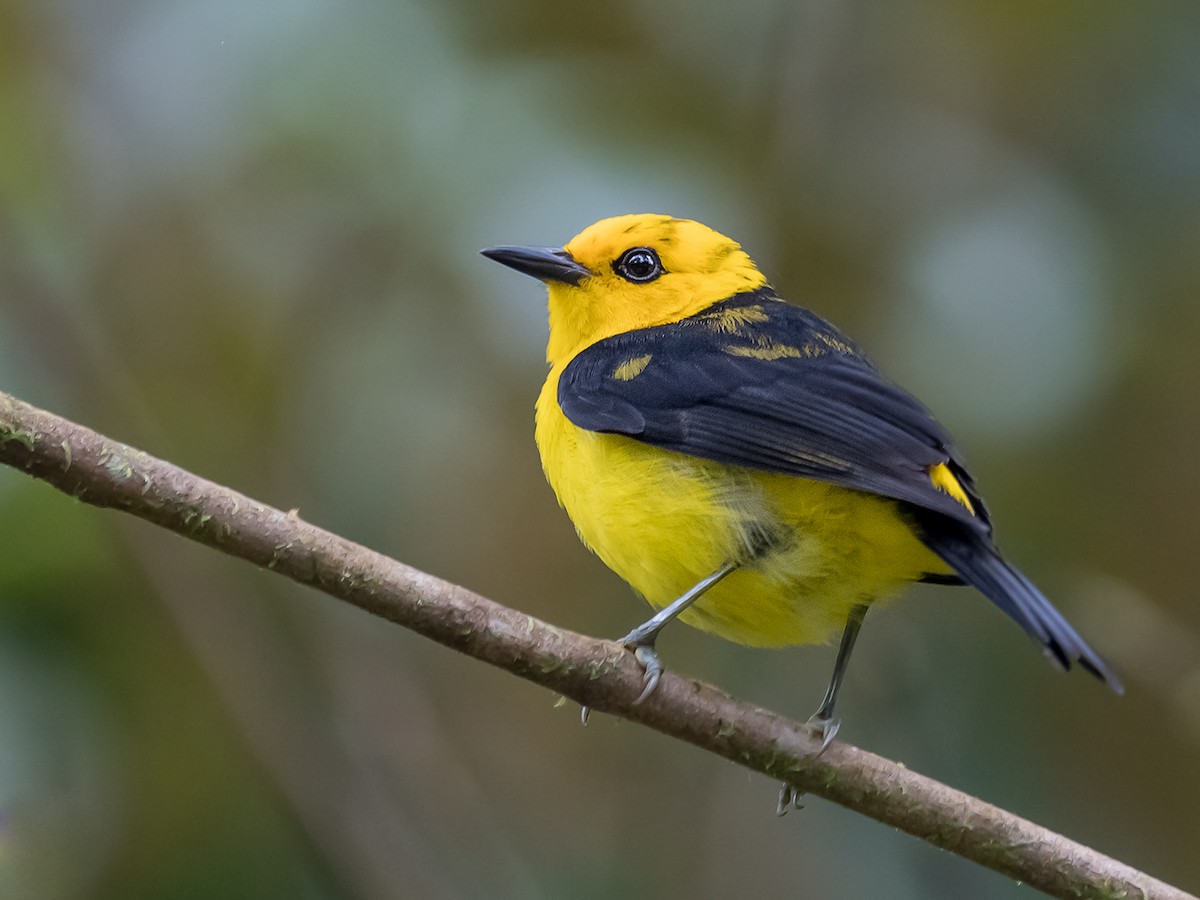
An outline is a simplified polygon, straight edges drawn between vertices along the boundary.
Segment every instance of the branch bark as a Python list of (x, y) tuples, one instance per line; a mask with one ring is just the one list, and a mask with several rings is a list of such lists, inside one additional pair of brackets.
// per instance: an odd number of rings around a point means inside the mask
[(642, 705), (632, 705), (642, 687), (640, 667), (620, 645), (563, 630), (393, 560), (332, 533), (0, 392), (0, 460), (91, 505), (122, 510), (220, 551), (274, 571), (593, 708), (634, 721), (888, 824), (1056, 897), (1179, 900), (1195, 897), (1024, 819), (853, 746), (837, 741), (818, 757), (818, 742), (798, 723), (733, 698), (707, 684), (667, 673), (654, 694)]

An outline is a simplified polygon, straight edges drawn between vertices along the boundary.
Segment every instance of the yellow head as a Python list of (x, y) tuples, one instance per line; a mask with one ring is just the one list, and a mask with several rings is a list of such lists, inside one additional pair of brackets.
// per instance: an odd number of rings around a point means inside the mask
[(761, 287), (767, 282), (746, 253), (734, 241), (697, 222), (652, 214), (635, 214), (601, 220), (577, 235), (563, 249), (499, 247), (484, 251), (484, 255), (548, 283), (550, 332), (547, 356), (551, 363), (565, 363), (583, 348), (612, 335), (680, 320), (738, 293)]

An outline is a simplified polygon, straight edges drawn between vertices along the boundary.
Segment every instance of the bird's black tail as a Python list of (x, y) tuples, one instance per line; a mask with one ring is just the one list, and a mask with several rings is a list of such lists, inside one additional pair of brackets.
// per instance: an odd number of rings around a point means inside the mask
[(1064, 668), (1069, 668), (1073, 661), (1103, 681), (1116, 693), (1123, 693), (1123, 685), (1107, 665), (1081, 637), (1044, 595), (1019, 571), (1002, 558), (997, 550), (983, 536), (943, 526), (923, 529), (922, 541), (957, 572), (967, 584), (973, 585), (1044, 646), (1047, 654)]

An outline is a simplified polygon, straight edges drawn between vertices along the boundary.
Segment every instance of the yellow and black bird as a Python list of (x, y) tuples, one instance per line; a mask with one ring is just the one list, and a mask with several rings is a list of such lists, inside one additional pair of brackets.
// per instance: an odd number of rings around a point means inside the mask
[(560, 248), (495, 247), (483, 254), (548, 285), (550, 371), (536, 405), (536, 440), (548, 480), (586, 545), (660, 612), (623, 639), (646, 668), (645, 698), (663, 671), (653, 646), (660, 629), (675, 618), (740, 644), (772, 646), (822, 642), (844, 629), (828, 693), (810, 722), (826, 746), (838, 728), (833, 708), (851, 651), (869, 605), (913, 581), (973, 585), (1021, 626), (1065, 669), (1075, 662), (1120, 692), (1117, 678), (1040, 591), (1001, 555), (993, 541), (990, 517), (948, 433), (921, 403), (882, 376), (847, 337), (813, 313), (782, 301), (738, 243), (694, 221), (644, 213), (601, 220)]

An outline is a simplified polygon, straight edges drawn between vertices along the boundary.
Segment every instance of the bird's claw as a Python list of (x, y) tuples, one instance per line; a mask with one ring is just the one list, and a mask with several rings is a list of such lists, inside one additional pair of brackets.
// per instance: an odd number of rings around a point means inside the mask
[[(814, 736), (820, 740), (820, 746), (815, 756), (820, 756), (832, 742), (840, 727), (840, 720), (831, 716), (823, 710), (815, 714), (807, 721), (806, 726)], [(777, 816), (782, 816), (792, 809), (803, 809), (802, 799), (805, 793), (795, 786), (786, 782), (781, 785), (776, 812)]]
[(805, 794), (793, 785), (786, 783), (781, 784), (776, 814), (781, 817), (787, 814), (789, 810), (793, 809), (802, 810), (804, 805), (800, 802)]
[(654, 646), (654, 639), (657, 635), (657, 631), (648, 631), (643, 628), (636, 628), (620, 640), (621, 645), (633, 652), (637, 660), (644, 670), (642, 691), (632, 705), (640, 705), (652, 694), (659, 684), (664, 668)]
[(640, 644), (633, 647), (635, 657), (644, 668), (643, 683), (644, 687), (637, 699), (632, 702), (634, 706), (639, 705), (654, 692), (658, 685), (664, 670), (659, 657), (652, 645)]
[[(636, 706), (641, 704), (655, 691), (664, 672), (664, 668), (651, 640), (647, 643), (647, 637), (636, 629), (620, 641), (623, 646), (632, 651), (644, 671), (643, 680), (643, 689), (632, 705)], [(580, 708), (581, 725), (585, 727), (588, 725), (591, 709), (585, 705)]]
[(821, 743), (816, 755), (821, 756), (832, 742), (840, 727), (840, 719), (828, 717), (818, 713), (807, 721), (806, 726), (816, 738), (820, 739)]

